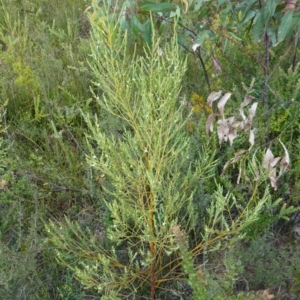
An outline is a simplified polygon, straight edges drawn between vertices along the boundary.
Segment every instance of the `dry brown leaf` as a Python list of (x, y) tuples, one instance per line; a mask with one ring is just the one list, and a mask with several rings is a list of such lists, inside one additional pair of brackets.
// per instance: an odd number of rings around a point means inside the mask
[(270, 167), (273, 168), (275, 167), (281, 158), (282, 157), (278, 157), (274, 158), (271, 162), (270, 160)]
[(224, 119), (224, 108), (227, 102), (231, 96), (233, 94), (229, 93), (226, 93), (219, 101), (217, 107), (218, 105), (219, 112), (223, 119)]
[(233, 123), (235, 118), (236, 117), (232, 117), (225, 119), (225, 122), (226, 120), (229, 128), (228, 139), (231, 146), (232, 146), (233, 141), (237, 136), (237, 131), (236, 127), (237, 129), (236, 123)]
[(236, 163), (241, 157), (247, 153), (248, 153), (248, 150), (243, 150), (239, 151), (235, 153), (234, 152), (234, 157), (232, 158), (228, 161), (226, 163), (223, 168), (222, 173), (224, 173), (224, 172), (230, 164)]
[(269, 177), (271, 185), (274, 189), (276, 191), (278, 187), (277, 184), (276, 168), (272, 168), (269, 173)]
[(253, 120), (253, 118), (254, 118), (258, 103), (256, 101), (255, 104), (254, 102), (249, 110), (249, 118), (251, 124)]
[(275, 168), (275, 167), (281, 158), (282, 157), (277, 157), (275, 158), (271, 150), (268, 148), (265, 155), (263, 162), (263, 167), (266, 169), (270, 171), (271, 169)]
[(251, 107), (249, 109), (249, 113), (247, 118), (245, 114), (244, 115), (243, 107), (249, 104), (254, 98), (249, 96), (250, 97), (245, 98), (243, 102), (240, 107), (239, 111), (241, 116), (242, 116), (243, 121), (241, 123), (241, 128), (243, 131), (247, 131), (251, 128), (253, 119), (254, 118), (258, 103), (257, 102), (253, 103)]
[(279, 173), (278, 178), (282, 175), (285, 170), (289, 168), (290, 160), (289, 154), (287, 150), (287, 149), (283, 143), (279, 140), (279, 141), (284, 149), (285, 153), (285, 154), (282, 158), (280, 162), (280, 169)]
[(270, 160), (271, 162), (274, 158), (274, 156), (271, 150), (269, 149), (271, 148), (268, 148), (265, 154), (263, 161), (263, 166), (266, 170), (267, 169), (269, 168)]
[(283, 173), (285, 170), (289, 168), (289, 164), (287, 159), (286, 156), (283, 156), (283, 157), (280, 162), (280, 169), (278, 178), (279, 177), (283, 174)]
[(241, 150), (237, 152), (234, 154), (235, 161), (233, 162), (236, 162), (238, 158), (239, 158), (244, 155), (244, 154), (248, 152), (248, 150)]
[(247, 119), (242, 108), (240, 106), (239, 112), (240, 110), (240, 115), (241, 115), (243, 120), (245, 121)]
[(215, 116), (215, 114), (212, 114), (208, 116), (206, 123), (206, 133), (208, 137), (211, 131), (212, 133), (213, 131), (213, 123)]
[(254, 134), (256, 130), (256, 128), (254, 128), (250, 130), (249, 141), (250, 145), (249, 150), (252, 148), (255, 142), (254, 139), (255, 141), (255, 136)]
[(229, 131), (228, 137), (230, 145), (231, 147), (233, 143), (233, 141), (237, 136), (237, 130), (234, 128), (230, 128), (230, 133)]
[(285, 152), (285, 156), (284, 156), (286, 159), (287, 164), (291, 163), (290, 162), (289, 154), (287, 150), (287, 149), (283, 143), (279, 140), (279, 141), (283, 147)]
[(240, 184), (240, 182), (242, 174), (242, 168), (240, 165), (239, 170), (239, 172), (237, 180), (237, 184)]
[(241, 126), (241, 122), (236, 122), (231, 125), (232, 127), (237, 129), (237, 128)]
[(223, 141), (227, 142), (228, 138), (228, 135), (230, 131), (229, 125), (227, 121), (228, 120), (218, 120), (217, 124), (218, 126), (217, 130), (219, 141), (219, 146)]
[(241, 107), (245, 107), (246, 106), (254, 99), (256, 98), (252, 96), (246, 96), (241, 104)]
[(277, 157), (275, 158), (273, 154), (269, 148), (268, 148), (264, 157), (263, 162), (263, 167), (267, 170), (271, 185), (274, 189), (275, 190), (277, 190), (277, 181), (281, 174), (280, 174), (277, 176), (276, 166), (281, 158), (282, 157)]
[(245, 122), (246, 118), (246, 117), (242, 108), (241, 106), (239, 110), (241, 117), (242, 115), (242, 118)]
[(242, 129), (245, 133), (246, 132), (251, 128), (252, 124), (252, 122), (251, 124), (247, 118), (246, 122), (243, 123)]
[(222, 174), (223, 174), (228, 167), (232, 162), (232, 158), (231, 160), (227, 161), (223, 167)]
[(259, 170), (255, 170), (255, 174), (254, 172), (255, 178), (254, 176), (253, 181), (258, 181), (260, 179), (260, 175), (261, 175)]
[(240, 106), (240, 107), (239, 111), (241, 116), (242, 116), (243, 120), (246, 120), (246, 117), (243, 110), (243, 107), (247, 106), (253, 99), (255, 99), (254, 97), (250, 96), (246, 96)]
[(220, 98), (220, 97), (222, 93), (221, 89), (220, 91), (216, 92), (211, 92), (207, 99), (207, 103), (210, 108), (212, 108), (212, 106), (213, 102)]

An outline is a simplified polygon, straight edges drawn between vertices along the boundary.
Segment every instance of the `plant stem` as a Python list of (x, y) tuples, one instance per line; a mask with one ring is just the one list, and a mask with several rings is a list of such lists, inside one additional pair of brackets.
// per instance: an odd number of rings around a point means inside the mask
[[(156, 265), (155, 264), (155, 248), (156, 246), (154, 241), (150, 241), (149, 245), (150, 247), (150, 255), (151, 259), (150, 268), (150, 299), (154, 299), (155, 295), (156, 288), (155, 269)], [(149, 201), (150, 199), (150, 208), (149, 206), (150, 213), (149, 211), (150, 227), (151, 235), (154, 236), (154, 226), (153, 219), (154, 215), (152, 201), (153, 201), (152, 197), (153, 199), (152, 192)]]
[[(148, 202), (149, 217), (150, 235), (149, 247), (150, 249), (150, 260), (151, 258), (150, 267), (150, 299), (155, 299), (156, 284), (155, 271), (156, 267), (155, 260), (156, 244), (154, 240), (155, 235), (154, 218), (154, 209), (155, 207), (153, 201), (154, 203), (154, 198), (153, 193), (150, 186), (150, 188)], [(150, 170), (149, 165), (148, 157), (146, 157), (146, 167), (148, 171)]]
[(201, 55), (200, 48), (199, 46), (196, 51), (197, 56), (200, 62), (203, 69), (205, 80), (208, 87), (208, 91), (211, 92), (211, 89), (210, 82), (206, 68), (203, 60)]

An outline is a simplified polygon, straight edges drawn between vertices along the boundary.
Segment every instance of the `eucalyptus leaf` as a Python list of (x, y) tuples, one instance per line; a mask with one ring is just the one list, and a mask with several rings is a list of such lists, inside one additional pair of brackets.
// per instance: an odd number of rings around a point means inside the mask
[(254, 19), (254, 23), (252, 31), (254, 42), (258, 42), (263, 32), (264, 34), (265, 30), (270, 17), (270, 15), (269, 11), (267, 7), (264, 7), (262, 10), (257, 13), (255, 18)]
[(152, 43), (152, 24), (149, 22), (147, 22), (144, 27), (144, 37), (146, 42), (150, 47)]
[(160, 12), (170, 11), (174, 9), (175, 9), (175, 5), (171, 3), (161, 3), (157, 4), (152, 2), (142, 2), (140, 6), (141, 10), (145, 11), (149, 11)]
[(194, 51), (203, 44), (205, 40), (209, 34), (209, 30), (205, 30), (205, 31), (200, 32), (200, 34), (196, 37), (194, 41), (193, 48)]
[(278, 30), (278, 43), (282, 42), (285, 38), (288, 32), (292, 29), (293, 23), (293, 11), (288, 11), (284, 16), (282, 19), (280, 26)]

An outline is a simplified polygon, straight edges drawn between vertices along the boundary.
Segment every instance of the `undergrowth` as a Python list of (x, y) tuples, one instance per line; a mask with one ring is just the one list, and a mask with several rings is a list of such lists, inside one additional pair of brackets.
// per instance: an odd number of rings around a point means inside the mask
[[(206, 69), (201, 64), (196, 52), (175, 41), (184, 32), (175, 32), (176, 21), (169, 22), (139, 9), (138, 1), (125, 2), (127, 9), (121, 10), (123, 4), (106, 6), (109, 2), (78, 0), (44, 0), (22, 1), (1, 0), (0, 5), (0, 283), (1, 299), (13, 300), (30, 299), (117, 299), (122, 295), (132, 299), (174, 299), (298, 299), (300, 271), (297, 265), (299, 242), (295, 229), (300, 221), (297, 210), (290, 207), (299, 205), (300, 130), (299, 126), (299, 63), (291, 60), (289, 47), (281, 46), (270, 49), (269, 107), (267, 112), (261, 94), (264, 77), (262, 59), (265, 49), (261, 43), (254, 44), (246, 31), (236, 32), (236, 38), (229, 39), (220, 35), (216, 41), (205, 41), (200, 53)], [(250, 131), (240, 129), (231, 146), (216, 130), (208, 135), (207, 119), (212, 113), (216, 114), (214, 128), (220, 129), (222, 114), (219, 110), (222, 96), (211, 105), (206, 101), (209, 96), (206, 74), (210, 80), (210, 88), (223, 94), (231, 93), (223, 117), (241, 119), (241, 104), (249, 95), (258, 103), (255, 116), (251, 122), (255, 144), (250, 143)], [(285, 158), (284, 144), (290, 157), (284, 173), (277, 177), (281, 165), (275, 163), (276, 157)], [(220, 19), (216, 17), (211, 26), (222, 33)], [(111, 44), (100, 44), (105, 33)], [(155, 59), (163, 64), (150, 68)], [(249, 111), (246, 105), (244, 111), (248, 119)], [(275, 155), (272, 161), (268, 148)], [(171, 60), (164, 59), (172, 52)], [(300, 54), (296, 46), (295, 57)], [(262, 167), (264, 159), (268, 167)], [(139, 20), (134, 16), (140, 12)]]

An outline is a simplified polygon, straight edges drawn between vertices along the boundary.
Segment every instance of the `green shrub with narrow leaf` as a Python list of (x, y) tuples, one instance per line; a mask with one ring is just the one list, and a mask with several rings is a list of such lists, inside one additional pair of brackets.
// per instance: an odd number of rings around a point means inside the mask
[[(56, 257), (59, 263), (72, 270), (79, 281), (87, 288), (95, 290), (103, 297), (114, 299), (129, 297), (133, 295), (148, 295), (152, 298), (157, 297), (176, 280), (185, 280), (184, 273), (176, 274), (181, 265), (188, 276), (187, 282), (192, 286), (196, 299), (213, 299), (230, 295), (233, 291), (235, 267), (229, 270), (230, 283), (226, 286), (217, 281), (212, 281), (198, 287), (195, 273), (191, 267), (192, 261), (204, 253), (225, 249), (246, 236), (246, 231), (260, 216), (265, 207), (273, 203), (267, 188), (262, 188), (267, 177), (263, 176), (251, 182), (251, 192), (247, 201), (242, 201), (230, 193), (225, 193), (219, 184), (209, 204), (196, 196), (202, 179), (211, 176), (215, 170), (211, 152), (204, 143), (198, 150), (198, 156), (194, 153), (186, 125), (192, 116), (185, 113), (186, 108), (179, 100), (181, 83), (185, 73), (185, 60), (178, 48), (176, 36), (169, 43), (157, 38), (154, 30), (151, 46), (137, 51), (138, 44), (129, 44), (126, 30), (122, 31), (122, 15), (123, 9), (117, 6), (112, 7), (108, 4), (95, 9), (92, 19), (92, 52), (90, 63), (95, 77), (94, 83), (101, 91), (94, 95), (100, 108), (96, 114), (84, 114), (89, 130), (87, 137), (90, 154), (86, 157), (89, 164), (103, 179), (101, 187), (104, 191), (105, 203), (110, 220), (104, 229), (105, 237), (66, 218), (64, 222), (50, 222), (45, 226), (51, 242), (56, 248)], [(181, 231), (190, 236), (195, 231), (194, 239), (189, 246), (187, 240), (180, 242)], [(253, 163), (250, 168), (249, 175), (253, 179), (262, 167)], [(283, 206), (281, 217), (291, 212)], [(182, 253), (188, 254), (188, 261), (184, 261)], [(177, 244), (174, 240), (174, 234), (178, 233)], [(200, 221), (199, 216), (203, 215), (204, 219)], [(205, 262), (202, 267), (206, 268)]]

